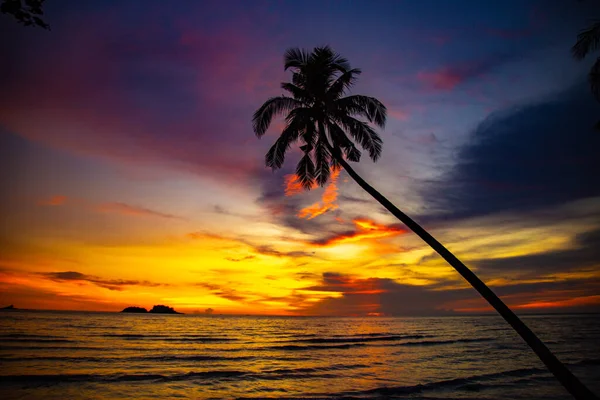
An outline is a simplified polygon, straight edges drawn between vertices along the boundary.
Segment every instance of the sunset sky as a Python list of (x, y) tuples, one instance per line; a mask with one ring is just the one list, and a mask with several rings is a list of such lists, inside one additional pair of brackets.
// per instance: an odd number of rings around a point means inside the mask
[(325, 187), (302, 193), (293, 177), (298, 150), (292, 150), (282, 171), (264, 168), (264, 156), (283, 125), (279, 119), (261, 141), (252, 133), (251, 114), (270, 96), (281, 95), (280, 82), (290, 79), (282, 68), (285, 49), (329, 44), (363, 72), (353, 92), (378, 97), (389, 109), (382, 158), (375, 164), (366, 158), (354, 168), (370, 183), (429, 230), (519, 312), (600, 311), (600, 134), (592, 129), (600, 110), (587, 85), (586, 74), (597, 55), (578, 63), (569, 52), (579, 30), (588, 24), (595, 1), (300, 1), (46, 1), (44, 17), (53, 29), (26, 28), (0, 14), (0, 307), (118, 311), (126, 306), (170, 305), (183, 312), (201, 312), (210, 307), (217, 313), (306, 315), (404, 315), (486, 311), (486, 303), (447, 264), (358, 187), (343, 170)]

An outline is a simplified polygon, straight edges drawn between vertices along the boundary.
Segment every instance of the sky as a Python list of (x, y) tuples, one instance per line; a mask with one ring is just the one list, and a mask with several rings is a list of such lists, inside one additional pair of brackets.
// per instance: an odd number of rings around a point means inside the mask
[(570, 48), (595, 11), (593, 3), (563, 0), (453, 1), (185, 1), (47, 0), (44, 15), (52, 31), (21, 26), (0, 14), (0, 268), (0, 306), (12, 304), (19, 308), (118, 311), (127, 306), (169, 305), (182, 312), (236, 314), (371, 316), (390, 315), (434, 315), (487, 312), (491, 309), (467, 283), (420, 239), (392, 217), (341, 170), (325, 187), (302, 192), (293, 174), (299, 151), (292, 149), (282, 170), (272, 171), (264, 166), (264, 156), (284, 124), (279, 118), (260, 141), (252, 134), (251, 115), (268, 97), (281, 95), (280, 83), (291, 79), (283, 67), (283, 53), (290, 47), (312, 48), (327, 44), (364, 71), (352, 92), (377, 97), (389, 108), (382, 157), (376, 164), (366, 158), (354, 166), (358, 173), (449, 248), (517, 312), (600, 312), (600, 134), (592, 129), (600, 112), (585, 79), (595, 55), (579, 63), (570, 57)]

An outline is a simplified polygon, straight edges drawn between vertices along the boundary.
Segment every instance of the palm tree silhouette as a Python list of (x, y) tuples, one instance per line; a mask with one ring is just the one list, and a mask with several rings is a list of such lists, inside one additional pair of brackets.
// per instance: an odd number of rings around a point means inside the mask
[[(576, 43), (571, 47), (571, 53), (576, 60), (582, 60), (591, 52), (597, 50), (600, 45), (600, 21), (595, 21), (592, 25), (585, 29), (584, 29), (578, 34)], [(600, 101), (600, 58), (599, 56), (588, 74), (588, 79), (592, 92), (598, 101)], [(596, 125), (596, 129), (600, 130), (600, 120)]]
[(43, 13), (43, 4), (45, 0), (3, 0), (0, 4), (0, 13), (11, 15), (17, 22), (26, 26), (41, 27), (50, 31), (50, 26), (42, 19)]
[(372, 97), (357, 95), (344, 96), (356, 81), (362, 70), (351, 67), (347, 59), (333, 52), (329, 46), (315, 48), (311, 53), (297, 48), (288, 49), (284, 56), (284, 69), (292, 71), (292, 82), (281, 83), (281, 88), (292, 95), (269, 98), (253, 115), (253, 129), (258, 139), (265, 134), (275, 116), (285, 114), (286, 125), (281, 134), (267, 153), (265, 159), (266, 166), (277, 169), (282, 167), (286, 153), (294, 142), (300, 142), (303, 155), (296, 168), (298, 179), (304, 188), (309, 190), (315, 183), (321, 186), (325, 185), (332, 169), (342, 168), (367, 192), (436, 251), (474, 287), (519, 334), (569, 392), (577, 399), (596, 399), (595, 395), (574, 376), (550, 351), (536, 335), (468, 268), (429, 233), (377, 191), (357, 174), (347, 161), (358, 162), (362, 152), (356, 148), (356, 142), (367, 152), (373, 161), (377, 161), (382, 152), (382, 140), (375, 130), (360, 117), (382, 128), (386, 121), (386, 107), (378, 100)]

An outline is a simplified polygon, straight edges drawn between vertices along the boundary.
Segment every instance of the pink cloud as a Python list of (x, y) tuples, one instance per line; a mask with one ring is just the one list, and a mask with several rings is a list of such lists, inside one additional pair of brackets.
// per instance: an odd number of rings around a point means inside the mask
[(68, 199), (67, 196), (61, 195), (55, 195), (48, 198), (40, 200), (37, 205), (52, 206), (58, 206), (66, 204)]
[(437, 91), (450, 91), (456, 88), (456, 87), (476, 78), (479, 79), (489, 79), (488, 73), (492, 72), (497, 67), (514, 59), (515, 53), (506, 53), (475, 60), (459, 62), (443, 66), (431, 71), (419, 71), (416, 77), (427, 89)]
[(454, 69), (450, 67), (444, 67), (436, 71), (430, 72), (420, 71), (417, 75), (417, 79), (431, 88), (442, 91), (449, 91), (454, 89), (454, 88), (465, 80), (466, 75), (458, 69)]
[(407, 121), (409, 118), (409, 114), (407, 111), (398, 109), (388, 108), (387, 113), (388, 111), (388, 115), (395, 119), (402, 121)]

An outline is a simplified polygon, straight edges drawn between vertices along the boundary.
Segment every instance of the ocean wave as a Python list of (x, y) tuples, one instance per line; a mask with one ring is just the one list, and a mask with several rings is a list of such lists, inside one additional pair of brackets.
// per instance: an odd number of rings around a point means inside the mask
[(582, 365), (580, 366), (589, 365), (600, 365), (600, 359), (584, 359), (577, 362), (573, 363), (573, 365)]
[(74, 340), (55, 338), (45, 338), (39, 337), (41, 338), (0, 338), (1, 341), (8, 344), (13, 343), (76, 343), (79, 341)]
[(494, 338), (466, 338), (462, 339), (440, 340), (431, 340), (413, 341), (397, 343), (390, 346), (419, 346), (440, 345), (460, 343), (476, 343), (481, 342), (494, 341)]
[(522, 368), (494, 373), (469, 376), (465, 377), (408, 386), (388, 387), (386, 386), (363, 391), (348, 392), (341, 395), (355, 395), (362, 396), (366, 395), (389, 396), (409, 395), (432, 390), (450, 388), (469, 391), (480, 390), (498, 385), (487, 384), (483, 381), (506, 377), (529, 377), (536, 374), (544, 373), (548, 373), (546, 370), (538, 368)]
[(310, 374), (320, 372), (324, 372), (344, 370), (349, 370), (363, 368), (367, 368), (370, 366), (363, 364), (335, 364), (326, 366), (318, 367), (294, 368), (282, 368), (270, 370), (264, 370), (260, 372), (263, 374), (268, 374), (287, 375), (287, 376), (299, 374)]
[(23, 338), (29, 338), (33, 339), (36, 338), (45, 339), (43, 338), (52, 339), (59, 339), (63, 338), (61, 336), (45, 335), (30, 334), (18, 333), (11, 333), (7, 334), (0, 334), (0, 340), (16, 338), (16, 339)]
[(366, 368), (366, 365), (357, 364), (353, 365), (336, 365), (325, 367), (303, 368), (286, 368), (260, 371), (260, 372), (236, 370), (224, 370), (193, 372), (166, 375), (157, 373), (135, 374), (51, 374), (29, 375), (8, 375), (0, 376), (0, 384), (54, 385), (58, 384), (90, 382), (105, 383), (149, 381), (154, 382), (169, 382), (203, 380), (283, 380), (291, 377), (295, 379), (308, 378), (335, 378), (339, 376), (333, 372), (345, 369)]
[(347, 343), (349, 344), (329, 345), (292, 345), (274, 346), (270, 346), (261, 348), (261, 349), (276, 350), (301, 351), (311, 350), (334, 349), (347, 349), (355, 347), (365, 346), (367, 344), (361, 343)]
[[(6, 345), (2, 344), (2, 349), (7, 350), (9, 349), (14, 350), (64, 350), (72, 351), (83, 350), (92, 350), (103, 351), (107, 349), (105, 347), (77, 346), (35, 346), (23, 345), (19, 346), (11, 345)], [(144, 349), (138, 349), (141, 350), (146, 350)]]
[(225, 356), (201, 355), (195, 355), (166, 355), (144, 356), (120, 357), (102, 357), (80, 356), (34, 356), (30, 357), (8, 356), (0, 356), (0, 361), (5, 362), (53, 361), (85, 362), (96, 363), (110, 363), (147, 362), (196, 362), (225, 361), (232, 362), (256, 360), (283, 361), (305, 361), (311, 359), (307, 357), (302, 357), (260, 356), (237, 356), (233, 357)]
[(360, 337), (353, 336), (347, 337), (340, 337), (322, 338), (322, 337), (302, 339), (293, 339), (284, 342), (303, 343), (358, 343), (365, 342), (388, 341), (394, 341), (412, 339), (421, 339), (427, 337), (423, 335), (370, 335), (365, 337), (364, 336)]
[(171, 335), (145, 334), (101, 334), (96, 336), (111, 338), (118, 338), (128, 340), (153, 340), (175, 342), (217, 342), (234, 341), (238, 340), (237, 338), (225, 337), (204, 336), (188, 335), (183, 336), (179, 337), (174, 337)]
[(239, 377), (248, 374), (245, 371), (231, 370), (217, 371), (192, 372), (181, 374), (166, 375), (149, 373), (145, 374), (109, 374), (105, 375), (97, 374), (58, 374), (36, 375), (8, 375), (0, 376), (0, 383), (5, 383), (50, 384), (54, 384), (78, 382), (122, 382), (145, 381), (159, 381), (166, 382), (199, 379), (222, 379)]

